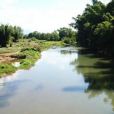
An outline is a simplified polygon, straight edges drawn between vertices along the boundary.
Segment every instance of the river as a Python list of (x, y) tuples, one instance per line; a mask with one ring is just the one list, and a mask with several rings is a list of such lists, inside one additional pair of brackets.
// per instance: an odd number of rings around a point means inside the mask
[(33, 67), (28, 70), (20, 70), (10, 76), (5, 77), (0, 79), (0, 114), (114, 114), (114, 83), (113, 85), (114, 80), (113, 76), (112, 68), (110, 68), (109, 61), (101, 58), (95, 57), (91, 54), (80, 52), (76, 49), (72, 47), (65, 47), (63, 48), (52, 48), (42, 52), (41, 55), (41, 59), (37, 61)]

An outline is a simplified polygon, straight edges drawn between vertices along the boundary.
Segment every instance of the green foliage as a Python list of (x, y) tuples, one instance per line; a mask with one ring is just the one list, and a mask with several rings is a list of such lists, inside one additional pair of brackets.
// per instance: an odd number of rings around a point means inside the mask
[(67, 44), (75, 45), (76, 43), (76, 38), (74, 37), (68, 38), (70, 37), (64, 37), (63, 42)]
[(51, 33), (40, 33), (36, 31), (28, 34), (28, 38), (33, 38), (33, 37), (39, 40), (43, 40), (52, 41), (59, 41), (60, 40), (58, 32), (55, 31)]
[[(40, 33), (36, 31), (28, 34), (28, 38), (30, 39), (33, 38), (31, 39), (35, 38), (39, 40), (54, 41), (61, 41), (62, 40), (66, 42), (66, 40), (68, 40), (67, 44), (68, 43), (73, 44), (70, 42), (75, 42), (76, 32), (69, 28), (62, 27), (64, 28), (61, 28), (58, 30), (51, 33)], [(66, 38), (67, 36), (67, 39)]]
[(14, 28), (12, 36), (14, 37), (13, 41), (16, 42), (21, 38), (23, 37), (23, 32), (21, 28), (19, 27), (14, 26)]
[(4, 75), (8, 73), (10, 73), (8, 74), (12, 73), (16, 71), (16, 68), (12, 65), (9, 63), (10, 64), (6, 63), (1, 63), (0, 66), (0, 77), (2, 73), (2, 75)]
[(69, 28), (62, 27), (64, 28), (61, 28), (58, 30), (60, 38), (60, 39), (64, 41), (64, 43), (69, 44), (75, 44), (76, 42), (76, 32)]
[(22, 49), (20, 53), (21, 54), (25, 55), (27, 57), (23, 59), (20, 61), (21, 66), (19, 67), (25, 69), (32, 67), (30, 66), (34, 65), (35, 61), (39, 58), (40, 58), (40, 54), (37, 49), (33, 48), (24, 48), (26, 49)]
[(114, 0), (112, 0), (107, 6), (106, 11), (109, 12), (113, 17), (114, 15)]
[(0, 46), (2, 47), (6, 47), (9, 43), (11, 47), (13, 41), (16, 41), (14, 42), (19, 41), (17, 40), (23, 37), (23, 33), (21, 28), (19, 27), (14, 26), (14, 27), (10, 25), (0, 25)]
[(41, 43), (41, 48), (42, 50), (47, 49), (53, 46), (64, 46), (64, 43), (61, 41), (44, 41), (42, 42)]
[(73, 27), (78, 30), (77, 37), (77, 41), (78, 45), (86, 47), (91, 49), (99, 53), (106, 55), (110, 55), (110, 56), (114, 55), (114, 40), (113, 36), (114, 28), (114, 6), (114, 0), (113, 0), (108, 4), (105, 6), (102, 2), (94, 0), (93, 1), (93, 5), (87, 5), (83, 14), (78, 16), (79, 17), (73, 18), (75, 22), (75, 23), (72, 24)]
[(6, 46), (9, 42), (12, 31), (11, 27), (7, 25), (1, 25), (0, 28), (0, 46), (5, 47), (6, 47)]
[[(0, 63), (0, 76), (5, 76), (3, 75), (9, 74), (14, 72), (18, 69), (28, 69), (35, 64), (35, 62), (39, 59), (41, 55), (41, 51), (49, 48), (52, 46), (62, 46), (65, 44), (61, 41), (51, 41), (37, 40), (36, 38), (32, 38), (30, 39), (19, 39), (19, 41), (18, 42), (14, 42), (12, 45), (12, 47), (8, 47), (0, 48), (0, 52), (2, 59), (4, 56), (4, 61), (1, 60)], [(12, 62), (16, 62), (16, 61), (20, 63), (20, 66), (18, 68), (14, 66), (13, 66)], [(7, 58), (8, 56), (8, 60)]]
[(61, 41), (62, 40), (66, 37), (70, 38), (75, 37), (75, 33), (72, 29), (63, 27), (64, 28), (61, 28), (58, 30)]

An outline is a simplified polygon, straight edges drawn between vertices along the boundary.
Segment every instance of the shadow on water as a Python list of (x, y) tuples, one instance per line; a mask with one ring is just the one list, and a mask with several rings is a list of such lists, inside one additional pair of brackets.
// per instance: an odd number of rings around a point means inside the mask
[(114, 90), (114, 61), (111, 59), (100, 58), (99, 56), (94, 56), (96, 55), (89, 53), (91, 52), (87, 52), (85, 55), (84, 51), (80, 53), (80, 50), (78, 56), (78, 57), (79, 58), (72, 63), (77, 64), (76, 69), (78, 72), (83, 74), (84, 76), (85, 82), (89, 82), (89, 86), (88, 89), (92, 89), (97, 90), (103, 89)]
[(63, 88), (63, 91), (68, 92), (84, 92), (86, 88), (85, 86), (71, 86)]
[[(75, 61), (74, 60), (71, 64), (75, 66), (75, 70), (80, 74), (82, 74), (86, 83), (89, 83), (88, 88), (84, 92), (89, 94), (89, 98), (91, 98), (95, 97), (104, 93), (106, 94), (108, 101), (110, 98), (111, 102), (111, 103), (113, 107), (113, 111), (114, 109), (114, 60), (109, 58), (103, 58), (95, 55), (90, 52), (90, 51), (82, 49), (78, 51), (78, 57)], [(104, 102), (107, 102), (106, 98), (105, 100), (104, 98)]]

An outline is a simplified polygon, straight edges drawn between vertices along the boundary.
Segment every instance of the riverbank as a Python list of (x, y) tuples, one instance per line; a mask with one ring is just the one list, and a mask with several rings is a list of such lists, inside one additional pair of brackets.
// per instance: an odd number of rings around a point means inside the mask
[[(41, 56), (41, 52), (46, 49), (50, 48), (52, 46), (62, 46), (63, 44), (63, 42), (59, 41), (44, 41), (33, 39), (23, 39), (19, 40), (19, 42), (15, 43), (12, 44), (12, 47), (4, 48), (0, 48), (0, 77), (7, 76), (5, 75), (11, 74), (18, 70), (19, 69), (28, 69), (32, 66), (33, 66), (37, 59), (38, 60)], [(18, 62), (19, 65), (17, 66), (14, 65), (15, 62)]]

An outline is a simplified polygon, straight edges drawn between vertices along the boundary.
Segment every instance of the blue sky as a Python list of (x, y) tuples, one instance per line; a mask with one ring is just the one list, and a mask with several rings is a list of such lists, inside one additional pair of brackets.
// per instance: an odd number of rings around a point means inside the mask
[[(20, 26), (24, 29), (25, 32), (37, 31), (42, 32), (51, 32), (63, 26), (68, 27), (68, 24), (72, 22), (72, 17), (78, 16), (76, 15), (81, 14), (86, 6), (86, 4), (91, 3), (91, 0), (0, 0), (0, 8), (0, 23), (9, 24)], [(105, 3), (106, 3), (110, 1), (111, 0), (100, 0)]]

